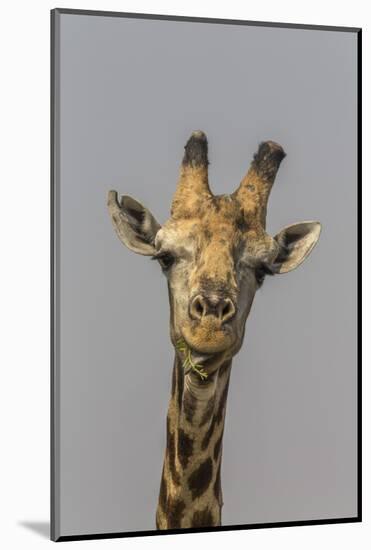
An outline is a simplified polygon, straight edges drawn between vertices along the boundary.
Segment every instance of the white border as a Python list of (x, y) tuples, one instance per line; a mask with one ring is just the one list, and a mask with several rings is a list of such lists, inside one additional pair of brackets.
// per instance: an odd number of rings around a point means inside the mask
[[(1, 362), (0, 431), (1, 435), (0, 502), (0, 540), (4, 548), (26, 548), (30, 550), (53, 543), (21, 522), (46, 522), (49, 518), (49, 59), (50, 9), (57, 7), (241, 19), (311, 24), (363, 27), (364, 130), (363, 135), (364, 183), (364, 243), (368, 242), (370, 227), (366, 214), (370, 196), (368, 182), (370, 178), (367, 153), (370, 149), (370, 114), (366, 99), (370, 96), (370, 64), (367, 60), (370, 43), (368, 30), (371, 20), (365, 1), (320, 0), (288, 1), (260, 0), (218, 2), (214, 0), (124, 1), (114, 0), (63, 2), (19, 0), (2, 5), (0, 41), (1, 63), (1, 190), (0, 212), (1, 234)], [(370, 415), (370, 406), (368, 401), (369, 377), (365, 366), (363, 383), (364, 403), (364, 523), (215, 533), (129, 539), (60, 543), (78, 547), (119, 544), (132, 548), (145, 546), (164, 549), (175, 543), (179, 549), (209, 545), (222, 546), (232, 544), (237, 547), (301, 549), (335, 547), (339, 550), (351, 547), (359, 549), (370, 547), (366, 539), (371, 538), (370, 515), (367, 505), (371, 487), (367, 464), (370, 460), (370, 430), (366, 429)], [(370, 294), (366, 286), (364, 292), (364, 331), (368, 331), (367, 314)], [(364, 274), (370, 264), (370, 248), (364, 245)], [(370, 351), (365, 337), (364, 366), (370, 364)]]

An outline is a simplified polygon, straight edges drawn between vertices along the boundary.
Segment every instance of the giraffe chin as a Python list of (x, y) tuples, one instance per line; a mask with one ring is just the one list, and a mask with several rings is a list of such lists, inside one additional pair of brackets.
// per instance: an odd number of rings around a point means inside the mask
[(214, 327), (210, 325), (194, 328), (183, 327), (182, 336), (195, 355), (199, 355), (201, 356), (206, 355), (208, 356), (225, 352), (234, 348), (236, 343), (236, 337), (231, 331), (227, 331), (218, 327)]

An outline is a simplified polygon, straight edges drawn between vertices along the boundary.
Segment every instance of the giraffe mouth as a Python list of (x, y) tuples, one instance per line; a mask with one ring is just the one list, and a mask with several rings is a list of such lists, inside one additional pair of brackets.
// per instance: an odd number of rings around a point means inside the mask
[(197, 326), (195, 327), (186, 325), (182, 327), (182, 337), (194, 355), (200, 358), (200, 362), (208, 361), (210, 357), (214, 357), (217, 355), (223, 354), (232, 349), (236, 343), (236, 334), (230, 327), (208, 326), (207, 327), (206, 322), (204, 326)]
[(177, 342), (176, 347), (177, 352), (181, 360), (185, 375), (195, 374), (203, 380), (207, 379), (209, 375), (213, 374), (226, 359), (226, 352), (222, 351), (209, 353), (202, 352), (196, 349), (192, 348), (184, 338), (180, 338)]
[[(190, 353), (192, 364), (197, 365), (201, 367), (206, 367), (212, 362), (214, 358), (214, 354), (202, 354), (194, 350), (191, 350)], [(189, 368), (185, 369), (185, 373), (189, 372), (191, 369), (191, 367), (187, 367)]]

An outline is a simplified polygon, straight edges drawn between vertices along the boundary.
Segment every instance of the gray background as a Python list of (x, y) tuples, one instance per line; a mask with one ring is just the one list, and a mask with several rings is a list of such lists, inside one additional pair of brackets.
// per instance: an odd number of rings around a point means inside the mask
[(348, 517), (356, 515), (356, 37), (353, 33), (127, 19), (76, 15), (57, 15), (57, 152), (57, 285), (58, 298), (56, 384), (56, 450), (55, 501), (57, 534), (64, 535), (153, 529), (165, 443), (165, 420), (169, 396), (173, 355), (168, 334), (169, 312), (166, 283), (156, 263), (128, 251), (117, 239), (106, 211), (106, 192), (111, 188), (133, 196), (148, 206), (161, 223), (167, 219), (185, 142), (192, 130), (203, 129), (209, 137), (211, 186), (215, 193), (231, 193), (239, 183), (261, 139), (273, 139), (282, 144), (287, 153), (271, 195), (267, 227), (272, 235), (288, 224), (315, 218), (324, 224), (320, 242), (306, 263), (295, 272), (268, 279), (257, 295), (248, 321), (244, 346), (234, 361), (227, 411), (222, 476), (224, 496), (223, 525)]

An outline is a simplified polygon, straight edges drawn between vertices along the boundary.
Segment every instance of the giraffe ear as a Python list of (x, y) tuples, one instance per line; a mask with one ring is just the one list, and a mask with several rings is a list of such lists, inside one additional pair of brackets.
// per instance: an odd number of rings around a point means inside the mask
[(318, 241), (321, 230), (321, 223), (314, 221), (309, 221), (291, 225), (285, 228), (274, 237), (280, 247), (280, 251), (274, 262), (274, 273), (286, 273), (298, 267), (308, 256)]
[(109, 191), (108, 196), (108, 207), (112, 222), (119, 239), (131, 250), (142, 255), (153, 255), (155, 251), (154, 241), (157, 233), (161, 226), (149, 211), (137, 201), (129, 196), (122, 196), (121, 200), (119, 203), (116, 191)]

